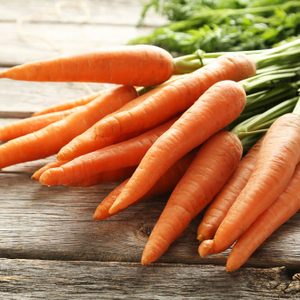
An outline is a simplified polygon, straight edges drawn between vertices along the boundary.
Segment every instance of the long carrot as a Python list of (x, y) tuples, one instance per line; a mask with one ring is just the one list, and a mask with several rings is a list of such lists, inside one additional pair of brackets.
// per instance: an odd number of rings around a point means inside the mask
[[(173, 190), (178, 182), (185, 172), (195, 156), (196, 152), (194, 151), (185, 156), (181, 159), (166, 172), (152, 188), (145, 196), (139, 199), (139, 201), (148, 198), (158, 195), (165, 194)], [(102, 220), (112, 216), (109, 212), (109, 210), (112, 205), (123, 189), (127, 183), (129, 179), (127, 179), (115, 188), (111, 192), (99, 205), (96, 210), (93, 217), (96, 220)]]
[(38, 81), (59, 81), (102, 82), (138, 86), (149, 86), (158, 84), (165, 81), (171, 77), (174, 69), (172, 56), (166, 51), (159, 47), (147, 45), (138, 45), (136, 46), (125, 46), (113, 48), (103, 49), (96, 52), (66, 57), (61, 57), (54, 59), (29, 63), (11, 68), (0, 73), (0, 78), (8, 78), (17, 80)]
[[(122, 135), (139, 131), (143, 131), (156, 126), (190, 107), (209, 87), (219, 81), (229, 79), (237, 81), (251, 76), (255, 74), (255, 66), (249, 58), (241, 54), (229, 54), (221, 57), (204, 67), (190, 74), (186, 75), (152, 91), (148, 97), (142, 96), (144, 101), (132, 107), (114, 114), (97, 123), (89, 133), (91, 135), (85, 135), (84, 138), (78, 140), (67, 149), (63, 149), (59, 154), (58, 158), (62, 160), (68, 160), (81, 154), (88, 153), (85, 151), (92, 151), (111, 143), (111, 140)], [(135, 101), (139, 102), (139, 97)]]
[(40, 182), (45, 185), (51, 186), (52, 185), (64, 185), (83, 180), (83, 178), (92, 176), (98, 173), (132, 166), (137, 166), (147, 151), (153, 144), (158, 137), (162, 134), (174, 123), (175, 118), (164, 124), (146, 132), (141, 135), (119, 143), (98, 150), (78, 157), (57, 168), (53, 168), (43, 173), (43, 174), (40, 178)]
[(87, 96), (81, 97), (77, 99), (69, 101), (62, 101), (62, 103), (48, 107), (40, 111), (34, 113), (33, 116), (37, 116), (47, 114), (54, 112), (64, 111), (72, 108), (84, 105), (90, 102), (100, 95), (103, 91), (103, 90), (95, 93), (93, 93)]
[(29, 161), (49, 156), (55, 153), (64, 145), (76, 136), (86, 130), (97, 121), (106, 115), (114, 111), (122, 106), (127, 102), (136, 97), (136, 91), (133, 87), (127, 86), (120, 87), (108, 90), (96, 99), (83, 107), (83, 108), (68, 116), (64, 119), (49, 125), (46, 127), (30, 134), (12, 140), (0, 146), (0, 169), (10, 165), (26, 161)]
[(54, 112), (42, 115), (26, 118), (0, 127), (0, 141), (7, 141), (39, 130), (53, 123), (61, 120), (73, 113), (74, 113), (81, 108), (77, 107), (76, 108), (70, 109), (63, 111)]
[(237, 166), (242, 155), (242, 146), (240, 141), (236, 135), (227, 131), (223, 131), (211, 137), (202, 147), (186, 172), (175, 188), (168, 201), (148, 240), (143, 253), (141, 263), (146, 265), (155, 261), (166, 252), (173, 241), (181, 235), (193, 218), (195, 218), (208, 203), (212, 200), (215, 195), (222, 187)]
[(246, 96), (244, 90), (238, 83), (231, 81), (223, 81), (217, 83), (207, 90), (168, 130), (158, 139), (148, 151), (123, 191), (110, 209), (110, 213), (114, 213), (121, 209), (123, 209), (134, 202), (148, 192), (155, 183), (169, 167), (194, 148), (201, 144), (211, 136), (234, 120), (242, 111), (246, 101)]
[(225, 217), (228, 211), (242, 190), (245, 186), (254, 168), (260, 146), (260, 141), (255, 144), (247, 154), (241, 161), (238, 167), (232, 176), (224, 186), (220, 192), (212, 202), (206, 211), (202, 220), (198, 228), (197, 235), (197, 239), (201, 241), (213, 238), (213, 237), (219, 226)]
[(300, 157), (300, 120), (299, 116), (290, 113), (282, 116), (276, 120), (270, 128), (265, 136), (260, 149), (254, 169), (246, 185), (238, 197), (229, 210), (217, 231), (213, 240), (207, 240), (202, 243), (199, 248), (199, 252), (202, 257), (212, 253), (218, 253), (225, 250), (243, 234), (247, 230), (260, 214), (264, 212), (276, 199), (285, 189), (290, 180), (299, 161)]
[(126, 167), (128, 168), (124, 168), (116, 170), (109, 171), (97, 174), (90, 177), (85, 178), (81, 181), (75, 182), (73, 182), (66, 186), (81, 187), (87, 187), (96, 185), (104, 183), (114, 182), (123, 180), (131, 176), (135, 169), (135, 167)]
[(286, 189), (272, 205), (261, 215), (259, 217), (236, 242), (228, 258), (226, 268), (228, 272), (234, 271), (241, 267), (258, 247), (278, 228), (296, 213), (300, 208), (300, 165), (298, 164), (294, 174)]

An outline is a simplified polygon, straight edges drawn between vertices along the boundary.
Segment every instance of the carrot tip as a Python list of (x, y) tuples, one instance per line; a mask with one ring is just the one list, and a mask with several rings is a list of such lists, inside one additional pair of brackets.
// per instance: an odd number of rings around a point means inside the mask
[(230, 260), (227, 260), (226, 267), (226, 271), (229, 272), (233, 272), (239, 269), (239, 266), (233, 264), (233, 262), (232, 264)]
[(98, 206), (95, 211), (93, 215), (93, 219), (96, 220), (103, 220), (109, 217), (110, 215), (107, 210), (107, 209), (104, 208), (100, 206)]
[(205, 239), (203, 235), (202, 234), (198, 234), (197, 236), (197, 240), (202, 241)]
[(206, 256), (214, 253), (214, 240), (207, 240), (203, 241), (200, 245), (198, 249), (199, 255), (202, 257), (206, 257)]

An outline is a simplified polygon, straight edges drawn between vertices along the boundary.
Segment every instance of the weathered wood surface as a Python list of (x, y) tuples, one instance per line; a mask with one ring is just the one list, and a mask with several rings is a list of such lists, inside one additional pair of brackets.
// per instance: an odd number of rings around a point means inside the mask
[[(20, 4), (20, 0), (1, 0), (0, 2), (1, 22), (15, 22), (18, 20), (22, 20), (33, 23), (57, 23), (80, 24), (84, 23), (91, 24), (120, 25), (130, 26), (134, 27), (137, 23), (142, 9), (143, 0), (81, 0), (82, 1), (64, 0), (49, 1), (33, 0), (27, 1), (26, 6)], [(144, 24), (148, 26), (155, 26), (166, 23), (165, 22), (164, 18), (150, 12), (148, 16), (145, 20)]]
[[(164, 205), (164, 199), (158, 198), (143, 202), (108, 220), (100, 222), (94, 222), (91, 218), (94, 210), (102, 198), (113, 188), (114, 184), (101, 185), (89, 188), (72, 188), (56, 187), (48, 188), (30, 180), (30, 174), (1, 173), (0, 178), (0, 257), (79, 260), (120, 261), (138, 262), (150, 232)], [(296, 242), (300, 240), (300, 213), (286, 224), (253, 256), (248, 265), (253, 266), (284, 266), (300, 268), (300, 244)], [(224, 264), (226, 258), (224, 254), (201, 259), (197, 253), (196, 229), (199, 221), (199, 217), (188, 229), (161, 260), (163, 262), (173, 262), (205, 264), (209, 263)]]
[(44, 299), (46, 294), (48, 299), (64, 299), (68, 298), (75, 299), (165, 299), (224, 299), (297, 299), (300, 295), (300, 282), (296, 275), (292, 276), (283, 268), (259, 269), (245, 269), (233, 275), (225, 273), (221, 267), (211, 266), (159, 264), (154, 267), (144, 268), (137, 264), (129, 263), (73, 262), (29, 260), (18, 260), (0, 259), (0, 295), (2, 299)]

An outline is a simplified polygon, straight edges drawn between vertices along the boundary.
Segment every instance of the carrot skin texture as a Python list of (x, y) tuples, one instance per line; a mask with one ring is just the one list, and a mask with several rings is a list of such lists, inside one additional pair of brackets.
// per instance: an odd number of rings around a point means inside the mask
[(238, 167), (234, 173), (231, 177), (226, 183), (220, 192), (212, 202), (206, 211), (197, 231), (197, 239), (201, 241), (213, 238), (213, 237), (219, 226), (225, 217), (228, 211), (242, 190), (245, 186), (254, 168), (260, 146), (260, 141), (254, 145), (247, 154), (241, 161)]
[(233, 247), (227, 261), (226, 268), (228, 272), (233, 272), (240, 268), (248, 259), (253, 253), (270, 235), (290, 218), (300, 210), (300, 165), (298, 164), (294, 174), (286, 189), (268, 209), (262, 214), (258, 218), (237, 241)]
[(11, 140), (19, 137), (39, 130), (53, 123), (61, 120), (73, 113), (79, 110), (77, 108), (71, 109), (59, 112), (54, 112), (42, 115), (26, 118), (0, 127), (0, 141), (6, 141)]
[(40, 176), (46, 171), (49, 169), (61, 166), (62, 165), (67, 162), (63, 161), (54, 161), (52, 162), (51, 162), (45, 165), (34, 172), (31, 178), (31, 179), (38, 180), (39, 180)]
[(212, 244), (209, 239), (202, 243), (199, 248), (199, 252), (202, 257), (212, 253), (218, 253), (225, 250), (243, 234), (259, 216), (262, 213), (270, 206), (285, 189), (293, 175), (300, 158), (300, 118), (294, 114), (286, 114), (276, 120), (270, 128), (265, 136), (260, 149), (255, 166), (255, 170), (252, 173), (246, 185), (238, 197), (229, 210), (216, 233)]
[[(62, 147), (57, 155), (57, 160), (71, 160), (82, 155), (86, 154), (105, 147), (120, 141), (126, 140), (131, 137), (139, 135), (139, 133), (143, 133), (145, 130), (137, 128), (137, 131), (126, 134), (120, 136), (112, 135), (105, 138), (101, 138), (97, 133), (96, 129), (101, 120), (96, 122), (93, 126), (83, 133), (79, 135), (72, 140), (66, 145)], [(155, 93), (156, 90), (160, 89), (168, 83), (165, 83), (149, 91), (141, 96), (138, 97), (127, 103), (119, 109), (106, 117), (107, 118), (122, 111), (126, 111), (144, 102), (146, 98)]]
[(117, 109), (132, 99), (136, 97), (136, 91), (133, 87), (127, 86), (122, 86), (107, 91), (93, 101), (74, 113), (59, 121), (51, 124), (44, 128), (33, 133), (12, 140), (0, 146), (0, 168), (15, 164), (22, 162), (29, 161), (49, 156), (58, 152), (58, 150), (76, 136), (86, 130), (98, 120), (108, 114)]
[[(185, 156), (169, 169), (152, 188), (145, 196), (139, 199), (139, 201), (159, 195), (162, 195), (172, 191), (189, 166), (196, 154), (194, 151)], [(127, 179), (110, 192), (108, 196), (104, 198), (97, 208), (93, 216), (94, 220), (103, 220), (113, 215), (109, 214), (109, 210), (112, 205), (123, 189), (128, 181)]]
[(161, 134), (162, 134), (174, 123), (175, 118), (164, 124), (146, 132), (139, 136), (133, 138), (98, 150), (78, 157), (57, 168), (53, 168), (43, 173), (43, 174), (40, 178), (40, 182), (45, 185), (65, 185), (74, 182), (80, 181), (87, 177), (95, 175), (102, 172), (128, 167), (137, 166), (140, 161), (148, 150)]
[(96, 52), (66, 57), (60, 57), (56, 59), (34, 62), (14, 67), (0, 73), (0, 78), (8, 78), (17, 80), (38, 81), (96, 82), (111, 83), (138, 86), (149, 86), (158, 84), (169, 79), (173, 73), (174, 68), (172, 56), (165, 50), (156, 46), (144, 45), (138, 45), (134, 46), (125, 46), (100, 50)]
[(143, 253), (141, 263), (146, 265), (155, 261), (166, 252), (169, 247), (174, 240), (179, 237), (189, 224), (213, 198), (222, 187), (237, 166), (242, 156), (242, 146), (238, 138), (233, 134), (229, 132), (223, 131), (211, 137), (202, 147), (186, 172), (177, 185), (170, 197), (150, 236)]
[(90, 102), (100, 95), (103, 91), (98, 92), (94, 93), (93, 93), (87, 96), (82, 97), (74, 100), (68, 101), (62, 101), (62, 103), (60, 104), (54, 105), (46, 108), (34, 113), (33, 116), (38, 116), (55, 112), (63, 111), (67, 110), (80, 106), (88, 104)]
[[(123, 191), (110, 209), (110, 213), (113, 213), (120, 209), (123, 209), (134, 202), (145, 194), (155, 183), (167, 169), (187, 153), (202, 143), (215, 133), (223, 128), (235, 119), (236, 119), (243, 109), (246, 101), (246, 96), (244, 91), (238, 83), (231, 81), (223, 81), (217, 83), (206, 91), (163, 135), (161, 135), (148, 151)], [(226, 114), (220, 114), (220, 111), (226, 111)]]

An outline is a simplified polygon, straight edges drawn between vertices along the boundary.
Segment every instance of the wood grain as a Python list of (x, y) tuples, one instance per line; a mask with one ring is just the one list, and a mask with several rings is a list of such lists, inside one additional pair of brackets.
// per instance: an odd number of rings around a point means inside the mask
[(45, 23), (27, 23), (20, 26), (9, 22), (0, 22), (0, 49), (0, 66), (11, 66), (35, 60), (46, 59), (63, 55), (69, 55), (75, 53), (80, 53), (93, 51), (101, 48), (126, 44), (130, 39), (150, 32), (151, 28), (138, 28), (131, 26), (118, 26), (86, 24), (63, 24), (55, 23), (51, 24)]
[[(60, 187), (50, 188), (41, 186), (37, 183), (31, 181), (29, 174), (0, 173), (0, 257), (77, 260), (120, 261), (138, 262), (150, 232), (164, 205), (164, 199), (159, 198), (145, 201), (106, 221), (96, 222), (91, 220), (92, 213), (102, 198), (113, 188), (114, 184), (101, 185), (89, 188), (66, 188)], [(300, 268), (300, 238), (300, 213), (286, 224), (253, 256), (248, 265), (253, 266), (292, 266), (296, 268)], [(198, 217), (161, 260), (162, 262), (207, 264), (206, 263), (224, 264), (226, 258), (224, 254), (216, 255), (202, 260), (197, 253), (196, 229), (199, 221)]]
[[(86, 0), (82, 1), (64, 0), (49, 1), (31, 0), (27, 2), (25, 6), (21, 4), (20, 0), (12, 0), (8, 1), (0, 1), (1, 22), (14, 22), (19, 19), (33, 23), (59, 23), (80, 24), (84, 23), (93, 24), (120, 25), (135, 26), (139, 18), (142, 8), (142, 1), (136, 0)], [(148, 16), (145, 20), (145, 24), (148, 26), (156, 26), (165, 23), (165, 19), (157, 15), (150, 11)]]
[(292, 279), (284, 268), (258, 269), (248, 268), (234, 274), (226, 274), (223, 268), (214, 266), (180, 265), (159, 264), (154, 267), (145, 267), (132, 263), (118, 263), (55, 261), (0, 259), (0, 295), (2, 299), (96, 299), (209, 299), (300, 299), (300, 282), (295, 275)]

